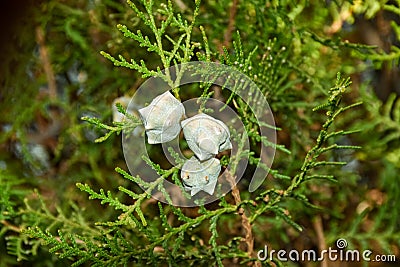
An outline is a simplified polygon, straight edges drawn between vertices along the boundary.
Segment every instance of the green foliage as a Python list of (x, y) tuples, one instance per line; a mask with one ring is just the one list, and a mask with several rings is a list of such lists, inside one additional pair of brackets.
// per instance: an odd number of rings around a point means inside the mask
[(124, 109), (120, 103), (116, 103), (117, 110), (127, 118), (128, 119), (124, 122), (126, 123), (117, 122), (113, 122), (114, 126), (110, 126), (100, 122), (100, 120), (96, 118), (92, 117), (85, 117), (87, 116), (80, 118), (84, 121), (86, 121), (100, 129), (103, 129), (109, 132), (105, 134), (105, 135), (94, 140), (94, 142), (103, 142), (107, 140), (111, 135), (115, 134), (119, 134), (123, 131), (130, 132), (128, 131), (133, 131), (137, 126), (142, 125), (142, 122), (137, 118), (132, 115), (127, 113)]
[[(328, 3), (315, 1), (164, 1), (128, 1), (124, 3), (108, 1), (50, 1), (41, 4), (37, 12), (37, 37), (17, 39), (33, 52), (35, 44), (39, 51), (17, 66), (19, 80), (6, 73), (3, 84), (6, 89), (1, 98), (5, 116), (1, 118), (0, 149), (8, 153), (0, 153), (1, 253), (0, 266), (17, 265), (22, 261), (34, 266), (140, 266), (144, 265), (195, 266), (261, 265), (256, 252), (267, 244), (273, 249), (334, 247), (337, 238), (346, 238), (352, 249), (371, 249), (377, 253), (394, 254), (400, 246), (398, 205), (400, 198), (397, 176), (400, 169), (400, 100), (394, 93), (384, 103), (373, 94), (371, 79), (362, 79), (375, 70), (397, 70), (399, 61), (399, 48), (393, 43), (388, 49), (344, 40), (349, 36), (345, 26), (356, 27), (358, 18), (375, 19), (381, 11), (400, 15), (398, 0), (389, 3), (334, 1)], [(245, 176), (233, 190), (213, 203), (193, 208), (183, 208), (161, 203), (150, 196), (157, 189), (170, 204), (172, 197), (162, 185), (165, 180), (173, 181), (183, 191), (182, 198), (190, 198), (181, 185), (179, 168), (184, 162), (172, 149), (168, 151), (179, 165), (168, 168), (150, 156), (138, 155), (159, 177), (148, 183), (146, 177), (132, 176), (125, 170), (119, 135), (124, 131), (132, 131), (143, 123), (119, 104), (116, 109), (126, 117), (122, 122), (111, 121), (112, 100), (122, 95), (130, 96), (147, 77), (158, 77), (167, 82), (178, 99), (197, 97), (221, 99), (239, 115), (249, 138), (250, 149), (244, 147), (246, 135), (231, 129), (231, 138), (238, 142), (237, 154), (220, 158), (224, 167), (231, 163), (231, 177), (243, 157), (250, 160)], [(247, 75), (259, 88), (268, 101), (275, 116), (278, 145), (260, 135), (260, 128), (271, 125), (259, 125), (249, 105), (233, 92), (243, 89), (238, 86), (232, 91), (215, 89), (211, 82), (189, 85), (187, 90), (176, 86), (182, 77), (163, 70), (190, 61), (218, 62), (229, 66)], [(277, 149), (275, 159), (268, 176), (258, 190), (252, 193), (247, 192), (251, 170), (262, 160), (259, 150), (260, 144)], [(398, 20), (389, 23), (396, 41), (400, 41)], [(275, 259), (261, 263), (270, 266), (287, 264)], [(150, 154), (157, 154), (157, 148), (151, 147)], [(354, 77), (350, 93), (351, 80), (340, 75)], [(44, 41), (40, 37), (40, 29), (45, 35)]]

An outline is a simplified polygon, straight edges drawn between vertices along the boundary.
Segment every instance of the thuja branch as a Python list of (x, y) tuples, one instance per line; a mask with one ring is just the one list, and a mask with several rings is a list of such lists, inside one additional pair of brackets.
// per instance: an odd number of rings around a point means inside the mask
[[(263, 203), (259, 209), (251, 216), (250, 221), (253, 222), (259, 216), (268, 210), (275, 210), (279, 202), (288, 197), (292, 197), (294, 192), (304, 181), (309, 180), (307, 175), (310, 170), (318, 166), (325, 165), (343, 165), (347, 162), (331, 162), (323, 161), (317, 162), (320, 155), (330, 150), (337, 149), (357, 149), (357, 146), (346, 146), (332, 145), (325, 148), (326, 141), (331, 137), (337, 134), (328, 133), (332, 124), (338, 115), (350, 108), (360, 105), (361, 102), (344, 107), (340, 107), (342, 96), (351, 83), (349, 79), (341, 79), (340, 74), (338, 74), (336, 84), (329, 92), (329, 99), (326, 103), (315, 108), (313, 111), (324, 109), (327, 109), (326, 114), (327, 118), (320, 131), (316, 140), (316, 144), (306, 155), (299, 173), (293, 178), (289, 187), (285, 190), (270, 190), (261, 194), (263, 198)], [(282, 214), (285, 220), (290, 223), (294, 222), (286, 215)], [(340, 132), (340, 134), (346, 134), (346, 132)]]
[[(161, 26), (157, 26), (157, 19), (154, 14), (154, 1), (141, 1), (146, 11), (141, 11), (136, 4), (129, 0), (127, 0), (128, 5), (133, 9), (139, 19), (150, 29), (156, 42), (152, 43), (149, 36), (144, 36), (140, 30), (133, 32), (128, 29), (127, 26), (119, 24), (117, 27), (123, 33), (125, 37), (133, 39), (142, 47), (146, 47), (148, 52), (155, 52), (160, 58), (163, 71), (158, 66), (156, 71), (149, 70), (143, 59), (139, 62), (131, 58), (130, 62), (121, 55), (118, 56), (118, 59), (103, 51), (100, 53), (105, 57), (111, 61), (116, 66), (121, 66), (135, 70), (142, 74), (142, 78), (149, 77), (157, 77), (161, 78), (168, 83), (177, 99), (180, 99), (179, 94), (179, 88), (180, 80), (185, 70), (185, 68), (177, 72), (175, 80), (173, 80), (169, 68), (173, 64), (189, 62), (194, 54), (194, 49), (200, 45), (192, 42), (192, 34), (196, 19), (199, 13), (200, 4), (200, 0), (195, 0), (195, 9), (190, 22), (182, 18), (181, 14), (175, 14), (171, 1), (161, 4), (158, 12), (165, 18), (160, 21)], [(169, 26), (176, 27), (181, 33), (178, 38), (173, 38), (168, 35), (167, 30)], [(164, 40), (168, 40), (172, 45), (171, 50), (166, 50)]]
[(77, 183), (77, 187), (81, 190), (86, 192), (90, 195), (89, 198), (92, 199), (97, 199), (101, 200), (101, 204), (107, 203), (112, 206), (123, 211), (123, 212), (119, 217), (119, 221), (118, 223), (123, 225), (129, 223), (136, 227), (136, 224), (131, 216), (133, 216), (132, 213), (135, 212), (139, 217), (143, 226), (147, 226), (147, 222), (142, 211), (141, 206), (144, 200), (150, 197), (150, 192), (162, 184), (167, 177), (176, 171), (177, 167), (174, 167), (168, 170), (163, 171), (162, 175), (154, 181), (150, 183), (147, 183), (138, 178), (133, 177), (121, 169), (116, 167), (116, 171), (123, 175), (126, 178), (130, 180), (135, 182), (146, 189), (146, 191), (140, 194), (137, 194), (121, 186), (119, 188), (120, 191), (125, 193), (131, 197), (135, 200), (134, 204), (129, 206), (121, 203), (118, 199), (113, 197), (109, 191), (106, 193), (101, 188), (99, 193), (95, 192), (89, 185), (85, 184)]
[(189, 229), (201, 224), (203, 222), (217, 216), (222, 216), (220, 215), (236, 212), (238, 207), (234, 205), (225, 205), (225, 207), (216, 210), (210, 211), (175, 228), (171, 228), (169, 232), (166, 233), (162, 236), (156, 239), (152, 240), (151, 244), (148, 245), (143, 249), (132, 251), (126, 253), (122, 253), (108, 260), (109, 263), (115, 262), (116, 258), (122, 259), (143, 258), (143, 255), (149, 255), (149, 253), (153, 253), (155, 247), (159, 245), (168, 240), (174, 236), (178, 235), (183, 232), (188, 232)]
[(142, 125), (142, 121), (138, 118), (126, 112), (126, 111), (119, 102), (116, 105), (118, 111), (123, 114), (126, 118), (127, 119), (122, 122), (113, 122), (113, 126), (102, 123), (99, 119), (92, 117), (87, 117), (85, 116), (81, 118), (81, 120), (86, 121), (95, 126), (99, 129), (102, 129), (108, 131), (105, 135), (96, 139), (95, 142), (97, 143), (106, 141), (112, 134), (119, 134), (123, 131), (132, 131), (138, 126)]
[(178, 234), (181, 232), (187, 232), (189, 228), (198, 225), (200, 225), (202, 222), (215, 216), (219, 216), (223, 214), (233, 213), (233, 212), (237, 211), (238, 206), (234, 205), (230, 205), (216, 210), (210, 211), (186, 223), (179, 226), (179, 227), (175, 228), (170, 232), (155, 240), (148, 248), (153, 249), (156, 245), (160, 244), (164, 241), (167, 240), (173, 236)]
[[(26, 207), (24, 210), (19, 211), (18, 215), (23, 216), (29, 216), (35, 219), (36, 221), (35, 225), (38, 225), (43, 222), (48, 221), (53, 222), (47, 226), (47, 230), (49, 230), (57, 225), (62, 225), (66, 228), (74, 229), (75, 231), (79, 230), (88, 234), (96, 236), (100, 233), (99, 228), (93, 228), (75, 218), (73, 219), (68, 218), (62, 211), (62, 210), (57, 208), (58, 214), (53, 214), (47, 207), (42, 198), (39, 194), (37, 190), (35, 190), (35, 195), (39, 202), (39, 208), (34, 208), (30, 203), (29, 199), (23, 199)], [(23, 228), (19, 230), (24, 233), (28, 229)]]

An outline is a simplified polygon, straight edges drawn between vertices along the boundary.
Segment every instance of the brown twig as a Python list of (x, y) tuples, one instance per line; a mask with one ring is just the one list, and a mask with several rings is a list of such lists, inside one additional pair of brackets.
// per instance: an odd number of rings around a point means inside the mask
[(223, 47), (229, 47), (230, 44), (232, 39), (232, 35), (234, 28), (235, 24), (235, 20), (237, 12), (238, 4), (238, 0), (233, 0), (229, 12), (229, 18), (227, 27), (224, 34), (224, 39), (222, 43), (219, 48), (220, 52), (223, 53)]
[(0, 223), (2, 224), (6, 227), (15, 232), (19, 232), (17, 233), (21, 232), (21, 228), (18, 227), (9, 223), (9, 222), (5, 220), (1, 220)]
[[(249, 219), (246, 215), (244, 210), (241, 206), (238, 211), (238, 213), (241, 217), (241, 221), (245, 234), (245, 238), (244, 240), (246, 244), (249, 257), (253, 257), (255, 256), (254, 249), (254, 239), (252, 231), (252, 228)], [(240, 192), (235, 183), (235, 179), (228, 171), (227, 179), (230, 183), (232, 187), (232, 195), (234, 199), (236, 205), (239, 205), (241, 202)], [(260, 267), (261, 267), (261, 262), (257, 261), (253, 263), (253, 266)]]
[(46, 76), (48, 85), (48, 91), (49, 97), (52, 101), (53, 100), (57, 98), (57, 92), (55, 76), (52, 68), (49, 56), (48, 50), (45, 44), (45, 39), (43, 29), (39, 26), (37, 27), (36, 28), (36, 40), (39, 46), (39, 50), (40, 56)]
[[(313, 226), (315, 230), (317, 236), (319, 252), (327, 249), (326, 247), (326, 243), (324, 234), (323, 229), (322, 220), (320, 215), (318, 215), (314, 218), (313, 222)], [(323, 260), (321, 263), (321, 267), (328, 267), (328, 264), (327, 259), (325, 256)]]

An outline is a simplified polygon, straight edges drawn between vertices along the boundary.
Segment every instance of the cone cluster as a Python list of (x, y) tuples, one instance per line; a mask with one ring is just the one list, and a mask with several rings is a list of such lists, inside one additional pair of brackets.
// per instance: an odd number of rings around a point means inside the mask
[(190, 191), (192, 196), (202, 190), (211, 195), (214, 193), (215, 188), (221, 168), (220, 161), (215, 157), (218, 153), (232, 148), (229, 130), (223, 122), (203, 113), (186, 118), (185, 111), (183, 104), (179, 101), (168, 91), (153, 99), (151, 103), (146, 107), (139, 110), (139, 113), (144, 125), (149, 145), (168, 142), (176, 138), (182, 130), (189, 147), (195, 154), (183, 164), (181, 171), (181, 178), (186, 191)]

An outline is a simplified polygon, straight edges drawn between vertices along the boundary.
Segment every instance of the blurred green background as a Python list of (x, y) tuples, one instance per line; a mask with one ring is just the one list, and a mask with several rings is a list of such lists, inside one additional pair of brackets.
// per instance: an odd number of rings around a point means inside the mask
[[(111, 0), (29, 1), (3, 1), (0, 13), (0, 23), (2, 30), (0, 45), (0, 228), (0, 266), (25, 265), (50, 266), (58, 260), (48, 253), (37, 248), (36, 255), (12, 255), (13, 238), (18, 236), (20, 230), (30, 224), (24, 217), (25, 201), (36, 197), (33, 187), (38, 190), (48, 204), (49, 211), (63, 210), (72, 215), (74, 208), (85, 211), (85, 221), (92, 223), (109, 219), (116, 215), (113, 211), (87, 201), (87, 196), (76, 189), (76, 182), (86, 182), (97, 188), (112, 190), (124, 183), (113, 169), (117, 166), (126, 169), (121, 147), (120, 136), (113, 136), (106, 142), (95, 145), (94, 140), (105, 133), (81, 121), (82, 116), (96, 117), (107, 123), (112, 123), (112, 102), (118, 97), (132, 94), (143, 80), (137, 72), (115, 67), (100, 55), (101, 51), (145, 60), (150, 69), (160, 65), (157, 58), (131, 40), (124, 38), (115, 25), (122, 23), (133, 29), (140, 28), (145, 35), (148, 31), (124, 2)], [(321, 216), (327, 239), (331, 241), (344, 232), (356, 242), (370, 242), (377, 251), (394, 253), (399, 257), (400, 201), (400, 119), (399, 14), (385, 7), (383, 2), (369, 1), (352, 3), (345, 1), (300, 1), (297, 5), (289, 1), (282, 1), (280, 8), (274, 9), (276, 1), (239, 1), (233, 33), (239, 29), (245, 50), (250, 51), (257, 44), (259, 48), (259, 61), (274, 37), (278, 37), (277, 46), (287, 46), (290, 51), (287, 57), (294, 63), (304, 61), (298, 67), (305, 77), (290, 75), (286, 76), (288, 89), (281, 95), (277, 94), (270, 97), (277, 122), (282, 129), (277, 140), (293, 152), (291, 156), (277, 155), (275, 167), (290, 175), (298, 165), (312, 141), (313, 133), (321, 125), (308, 110), (322, 97), (319, 88), (329, 88), (338, 70), (352, 77), (352, 90), (343, 101), (350, 103), (362, 100), (365, 104), (338, 122), (347, 128), (363, 130), (349, 139), (339, 140), (344, 144), (361, 145), (363, 149), (350, 153), (333, 155), (350, 163), (342, 170), (350, 177), (342, 176), (341, 186), (329, 191), (310, 187), (316, 195), (321, 195), (320, 204), (335, 211)], [(198, 22), (204, 26), (215, 56), (224, 44), (232, 52), (231, 38), (222, 39), (229, 24), (229, 8), (231, 1), (203, 1)], [(287, 232), (282, 240), (300, 247), (310, 245), (308, 234), (300, 236)], [(177, 0), (173, 3), (184, 16), (190, 16), (193, 6), (193, 2)], [(269, 21), (276, 9), (294, 20), (290, 26), (274, 27), (285, 23), (278, 20)], [(373, 45), (377, 48), (353, 48), (344, 44), (337, 45), (338, 37), (353, 43)], [(305, 210), (293, 215), (311, 229), (316, 227), (308, 220)], [(304, 43), (302, 37), (310, 32), (316, 35), (309, 37), (316, 43)], [(294, 31), (286, 37), (282, 29)], [(198, 30), (193, 35), (201, 41), (201, 35)], [(258, 7), (265, 7), (264, 13), (260, 13)], [(56, 264), (70, 264), (64, 260)], [(398, 2), (388, 3), (398, 7)]]

